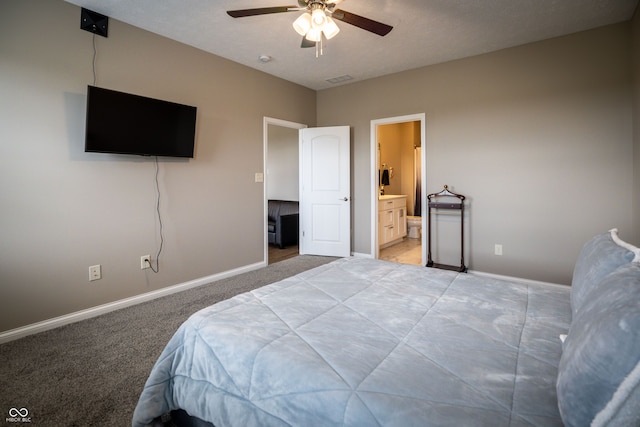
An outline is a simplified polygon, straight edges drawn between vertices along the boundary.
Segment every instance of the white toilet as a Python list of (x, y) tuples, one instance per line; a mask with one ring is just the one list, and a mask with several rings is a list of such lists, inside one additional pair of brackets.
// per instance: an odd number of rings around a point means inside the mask
[(408, 238), (420, 238), (421, 236), (422, 218), (419, 216), (407, 216)]

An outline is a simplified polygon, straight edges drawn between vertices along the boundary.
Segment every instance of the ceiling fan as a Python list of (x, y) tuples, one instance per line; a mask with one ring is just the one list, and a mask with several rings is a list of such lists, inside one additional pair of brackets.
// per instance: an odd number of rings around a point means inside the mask
[(301, 47), (316, 47), (316, 56), (322, 53), (322, 44), (323, 38), (332, 39), (340, 30), (333, 19), (338, 20), (355, 26), (383, 37), (390, 32), (393, 27), (377, 21), (336, 8), (337, 4), (343, 0), (298, 0), (298, 6), (281, 6), (227, 11), (228, 15), (235, 18), (277, 13), (300, 11), (305, 12), (293, 22), (293, 27), (303, 38)]

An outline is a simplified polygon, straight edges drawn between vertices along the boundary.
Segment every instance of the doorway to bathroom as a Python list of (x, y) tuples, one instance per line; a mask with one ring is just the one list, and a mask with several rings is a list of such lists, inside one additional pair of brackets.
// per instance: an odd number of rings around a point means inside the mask
[(427, 260), (426, 233), (421, 232), (426, 229), (426, 204), (426, 184), (425, 113), (371, 120), (371, 165), (372, 223), (371, 238), (372, 246), (371, 253), (377, 258), (408, 264), (425, 265)]

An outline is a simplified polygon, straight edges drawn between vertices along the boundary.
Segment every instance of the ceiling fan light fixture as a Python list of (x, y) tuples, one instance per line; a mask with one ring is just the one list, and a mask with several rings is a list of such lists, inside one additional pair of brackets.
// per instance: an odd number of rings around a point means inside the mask
[(311, 28), (306, 34), (305, 38), (310, 41), (315, 42), (320, 42), (321, 40), (322, 33), (322, 29), (316, 28)]
[(341, 0), (298, 0), (301, 7), (307, 10), (293, 22), (293, 29), (300, 35), (304, 37), (302, 47), (309, 47), (315, 44), (316, 50), (316, 58), (323, 53), (323, 39), (329, 40), (336, 36), (341, 30), (331, 16), (333, 12), (333, 7)]
[(260, 15), (276, 14), (297, 11), (304, 12), (293, 23), (294, 30), (304, 38), (299, 47), (306, 48), (316, 46), (316, 57), (322, 54), (323, 39), (329, 40), (341, 32), (334, 19), (347, 23), (380, 36), (386, 36), (393, 28), (392, 26), (352, 13), (336, 8), (336, 6), (344, 0), (297, 0), (299, 7), (291, 6), (263, 7), (246, 9), (232, 10), (226, 11), (231, 18), (239, 18)]
[(324, 34), (327, 39), (331, 39), (332, 38), (339, 33), (340, 29), (339, 28), (335, 22), (331, 17), (327, 17), (326, 19), (326, 23), (323, 28), (322, 30)]
[(293, 27), (298, 34), (304, 37), (312, 27), (312, 19), (311, 15), (307, 12), (304, 13), (293, 22)]
[(327, 17), (323, 9), (319, 8), (317, 8), (312, 11), (311, 15), (312, 25), (315, 28), (322, 28), (325, 24), (327, 21)]

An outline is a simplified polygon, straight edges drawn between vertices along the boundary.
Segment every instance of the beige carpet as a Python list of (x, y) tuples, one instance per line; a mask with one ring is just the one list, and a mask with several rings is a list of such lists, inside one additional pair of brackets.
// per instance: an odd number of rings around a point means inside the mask
[[(195, 312), (217, 302), (330, 262), (337, 258), (304, 255), (289, 259), (252, 272), (246, 273), (186, 291), (0, 345), (0, 425), (69, 426), (130, 426), (132, 414), (148, 374), (165, 345), (182, 322)], [(31, 423), (4, 423), (12, 408), (27, 409)]]

